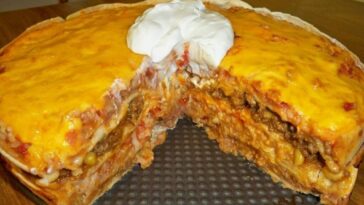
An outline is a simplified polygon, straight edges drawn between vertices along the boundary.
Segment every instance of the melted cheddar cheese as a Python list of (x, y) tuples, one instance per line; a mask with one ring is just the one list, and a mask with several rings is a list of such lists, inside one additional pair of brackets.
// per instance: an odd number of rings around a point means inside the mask
[(92, 108), (100, 111), (104, 105), (104, 96), (117, 78), (127, 86), (134, 75), (136, 70), (141, 63), (142, 57), (133, 53), (127, 48), (126, 41), (127, 31), (134, 21), (146, 8), (142, 7), (136, 7), (130, 8), (124, 7), (119, 9), (105, 9), (98, 11), (94, 11), (85, 15), (81, 13), (77, 16), (61, 22), (56, 22), (34, 28), (26, 32), (4, 50), (0, 59), (0, 66), (5, 71), (0, 74), (0, 120), (6, 127), (10, 127), (15, 137), (22, 143), (29, 144), (23, 152), (27, 151), (24, 161), (28, 166), (43, 170), (47, 167), (48, 160), (55, 160), (62, 164), (71, 156), (79, 152), (78, 147), (73, 146), (67, 141), (66, 136), (69, 131), (78, 128), (80, 123), (78, 119), (72, 119), (71, 114), (75, 112), (80, 112)]
[(357, 67), (349, 53), (331, 42), (325, 38), (285, 21), (275, 19), (270, 16), (265, 16), (249, 10), (236, 8), (228, 10), (221, 9), (211, 6), (211, 9), (216, 10), (229, 19), (234, 27), (235, 39), (233, 46), (223, 60), (220, 67), (229, 71), (233, 75), (241, 79), (255, 94), (262, 101), (281, 116), (283, 120), (289, 121), (307, 133), (331, 144), (336, 157), (342, 164), (346, 163), (347, 158), (351, 158), (351, 150), (356, 150), (363, 140), (363, 136), (360, 135), (364, 120), (364, 72)]

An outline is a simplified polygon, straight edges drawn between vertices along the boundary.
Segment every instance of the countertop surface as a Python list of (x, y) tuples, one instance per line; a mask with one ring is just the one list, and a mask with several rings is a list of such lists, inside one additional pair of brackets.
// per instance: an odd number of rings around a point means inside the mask
[[(256, 7), (266, 7), (274, 11), (279, 11), (291, 14), (297, 16), (314, 25), (322, 31), (335, 38), (341, 42), (357, 55), (363, 62), (364, 58), (364, 3), (351, 0), (323, 0), (319, 1), (315, 0), (297, 0), (293, 1), (287, 0), (247, 0), (245, 1)], [(71, 13), (83, 8), (103, 3), (107, 3), (118, 2), (113, 0), (83, 0), (79, 1), (49, 6), (0, 13), (0, 48), (22, 32), (28, 27), (40, 21), (53, 17), (59, 16), (64, 17)], [(23, 187), (19, 185), (15, 179), (0, 166), (0, 205), (4, 205), (9, 204), (16, 205), (35, 204), (29, 199), (34, 197), (25, 192)], [(349, 204), (356, 205), (360, 205), (364, 204), (364, 165), (362, 165), (359, 171), (358, 178), (351, 197)], [(135, 0), (130, 0), (120, 2), (135, 2)]]

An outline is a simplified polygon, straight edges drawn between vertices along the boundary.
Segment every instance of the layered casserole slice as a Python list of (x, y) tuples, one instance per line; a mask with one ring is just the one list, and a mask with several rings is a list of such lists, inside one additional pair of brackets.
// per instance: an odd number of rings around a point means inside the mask
[(187, 98), (188, 100), (186, 113), (196, 122), (205, 128), (210, 138), (217, 140), (222, 150), (229, 153), (239, 154), (254, 162), (285, 186), (302, 192), (320, 195), (322, 202), (338, 204), (345, 203), (354, 185), (357, 174), (356, 166), (360, 159), (363, 151), (364, 129), (364, 79), (363, 66), (358, 59), (340, 44), (320, 33), (312, 27), (295, 18), (279, 13), (271, 13), (262, 9), (254, 11), (235, 7), (228, 9), (222, 9), (210, 4), (209, 9), (217, 11), (229, 19), (233, 26), (235, 34), (234, 44), (225, 57), (217, 70), (206, 76), (190, 75)]
[[(363, 153), (364, 127), (364, 78), (363, 67), (358, 58), (342, 45), (301, 20), (285, 14), (271, 12), (265, 9), (255, 9), (238, 0), (224, 1), (205, 1), (207, 9), (218, 12), (231, 23), (234, 33), (234, 44), (218, 66), (200, 65), (195, 61), (200, 53), (191, 49), (195, 42), (184, 42), (160, 62), (154, 62), (147, 56), (137, 55), (128, 48), (126, 40), (128, 31), (138, 17), (159, 1), (148, 1), (137, 4), (120, 4), (102, 5), (77, 12), (66, 19), (57, 18), (46, 21), (32, 27), (0, 51), (0, 152), (8, 169), (24, 184), (50, 204), (90, 204), (137, 162), (143, 167), (147, 167), (153, 158), (152, 148), (164, 141), (166, 129), (171, 128), (183, 113), (205, 128), (210, 138), (216, 140), (223, 151), (243, 156), (252, 161), (285, 186), (301, 192), (315, 194), (321, 197), (323, 203), (334, 204), (346, 204), (357, 177), (357, 166)], [(141, 31), (142, 35), (150, 37), (151, 33)], [(204, 41), (203, 35), (195, 35)]]
[(136, 163), (140, 163), (142, 167), (147, 167), (153, 158), (152, 148), (164, 140), (166, 127), (173, 127), (179, 112), (175, 101), (177, 97), (177, 88), (173, 83), (162, 79), (160, 72), (150, 68), (143, 71), (137, 71), (144, 57), (133, 53), (126, 47), (126, 34), (136, 17), (142, 14), (147, 6), (133, 7), (120, 4), (99, 6), (81, 11), (63, 20), (59, 18), (48, 20), (30, 28), (15, 40), (1, 50), (0, 57), (0, 151), (10, 171), (22, 182), (49, 204), (90, 204)]

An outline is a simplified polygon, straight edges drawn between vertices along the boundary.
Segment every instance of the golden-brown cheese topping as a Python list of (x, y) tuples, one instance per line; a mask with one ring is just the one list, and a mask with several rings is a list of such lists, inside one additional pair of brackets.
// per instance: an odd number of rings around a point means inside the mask
[[(268, 104), (286, 120), (290, 121), (306, 132), (323, 140), (333, 144), (335, 151), (350, 153), (349, 150), (361, 142), (363, 136), (359, 137), (360, 130), (363, 126), (364, 120), (364, 73), (356, 66), (350, 54), (332, 43), (327, 39), (285, 21), (278, 20), (244, 9), (235, 9), (225, 10), (214, 8), (231, 21), (235, 34), (235, 43), (223, 60), (220, 67), (230, 70), (233, 75), (238, 76), (249, 85), (253, 85), (256, 92), (265, 98)], [(343, 160), (348, 156), (337, 156)]]
[(20, 160), (28, 165), (42, 170), (47, 166), (46, 161), (54, 159), (64, 164), (68, 157), (80, 151), (66, 140), (65, 134), (80, 123), (68, 117), (71, 111), (83, 111), (90, 108), (101, 109), (104, 104), (104, 96), (116, 79), (121, 79), (126, 86), (134, 75), (135, 71), (141, 63), (142, 57), (134, 54), (127, 48), (126, 37), (128, 29), (134, 21), (146, 8), (142, 7), (124, 8), (94, 11), (86, 15), (82, 13), (78, 16), (63, 22), (52, 23), (41, 28), (28, 31), (5, 49), (0, 57), (0, 65), (3, 71), (0, 75), (0, 122), (11, 128), (17, 139), (26, 145), (19, 148), (18, 152), (26, 153), (25, 158)]

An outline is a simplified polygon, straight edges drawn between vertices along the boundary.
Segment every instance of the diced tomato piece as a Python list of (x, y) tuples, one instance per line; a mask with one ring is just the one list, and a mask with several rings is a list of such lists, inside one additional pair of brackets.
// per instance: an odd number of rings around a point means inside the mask
[(348, 112), (349, 111), (353, 110), (355, 108), (355, 104), (353, 103), (348, 102), (344, 102), (343, 107), (344, 110)]
[(288, 109), (290, 107), (288, 103), (284, 102), (280, 102), (280, 107), (284, 109)]
[(15, 151), (24, 157), (28, 154), (28, 150), (31, 145), (30, 143), (21, 143), (20, 145), (15, 148)]
[(188, 46), (186, 46), (184, 50), (184, 53), (182, 55), (182, 59), (178, 60), (176, 63), (178, 67), (184, 67), (188, 65), (189, 63), (189, 55)]
[(188, 100), (188, 98), (186, 97), (184, 98), (180, 98), (178, 101), (180, 105), (185, 106), (187, 104)]
[(153, 118), (157, 118), (160, 114), (161, 112), (161, 108), (160, 107), (156, 107), (152, 109), (151, 108), (150, 112), (153, 117)]
[(0, 74), (5, 72), (5, 67), (0, 65)]
[(70, 145), (74, 145), (76, 143), (78, 134), (76, 131), (77, 130), (72, 130), (68, 132), (67, 132), (66, 136), (66, 140)]
[(353, 68), (348, 65), (344, 63), (344, 64), (341, 65), (338, 71), (340, 75), (341, 74), (342, 74), (350, 76), (353, 74)]
[(155, 70), (151, 67), (148, 67), (145, 74), (148, 79), (152, 79), (155, 74)]

